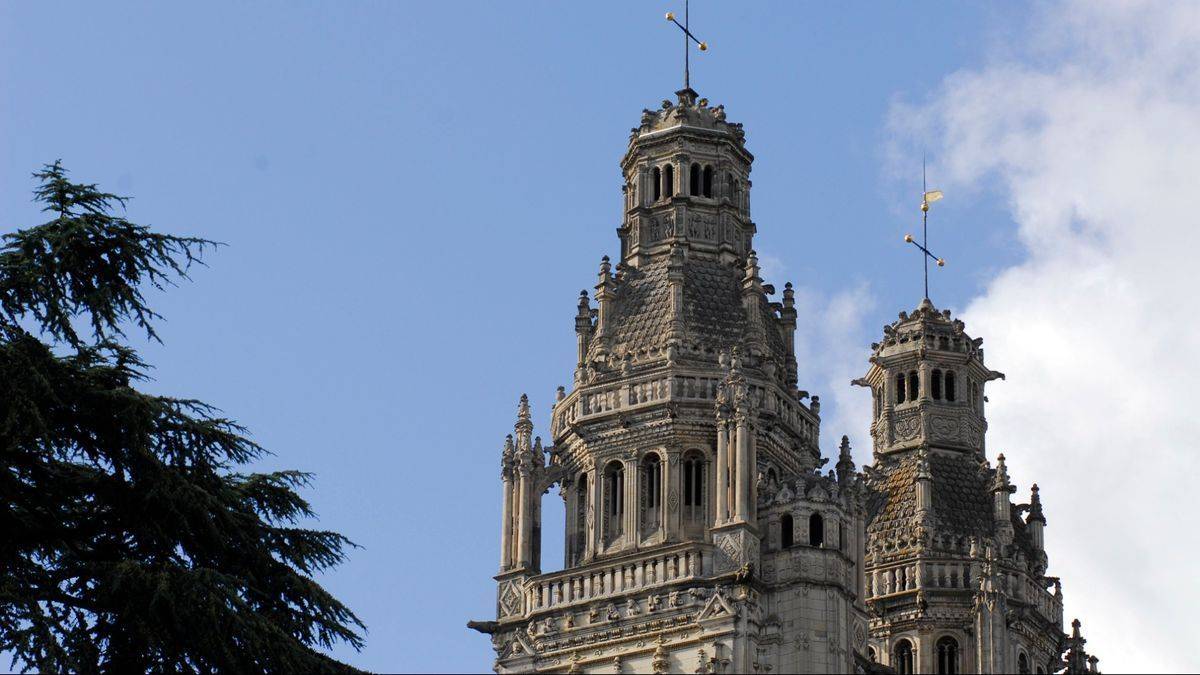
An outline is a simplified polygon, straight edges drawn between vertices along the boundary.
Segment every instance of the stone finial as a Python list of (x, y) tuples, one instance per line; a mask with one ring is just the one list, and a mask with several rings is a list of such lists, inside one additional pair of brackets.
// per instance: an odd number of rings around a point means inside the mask
[(1046, 520), (1044, 514), (1039, 492), (1039, 488), (1037, 484), (1033, 484), (1031, 488), (1031, 498), (1029, 512), (1026, 521), (1027, 523), (1037, 521), (1045, 524)]
[(611, 272), (611, 267), (610, 258), (606, 255), (601, 258), (599, 270), (601, 281), (604, 281), (608, 279)]
[(562, 401), (566, 397), (565, 390), (565, 386), (558, 386), (556, 390), (556, 401)]
[(812, 395), (810, 401), (810, 409), (813, 414), (819, 414), (821, 409), (820, 398), (818, 395)]
[(795, 306), (795, 292), (793, 288), (793, 284), (786, 281), (783, 294), (783, 304), (784, 308), (790, 309)]
[(836, 467), (838, 482), (844, 485), (853, 480), (855, 467), (852, 457), (851, 450), (851, 446), (847, 435), (843, 435), (839, 447), (839, 458)]
[(758, 263), (758, 259), (755, 251), (752, 250), (748, 253), (746, 261), (744, 282), (754, 282), (759, 280), (760, 270)]
[(1013, 492), (1015, 489), (1010, 482), (1005, 461), (1005, 455), (999, 454), (997, 458), (997, 465), (995, 471), (995, 475), (992, 487), (992, 492)]
[(530, 447), (533, 425), (531, 418), (530, 408), (527, 395), (522, 394), (518, 406), (518, 418), (514, 428), (516, 440), (516, 447), (518, 452), (527, 451)]

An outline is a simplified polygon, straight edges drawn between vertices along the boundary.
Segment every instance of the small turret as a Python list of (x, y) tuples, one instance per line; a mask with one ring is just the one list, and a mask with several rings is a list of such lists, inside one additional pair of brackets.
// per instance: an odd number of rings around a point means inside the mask
[(1037, 484), (1033, 484), (1031, 488), (1031, 499), (1029, 507), (1029, 512), (1025, 521), (1028, 530), (1035, 546), (1039, 551), (1044, 550), (1044, 528), (1046, 523), (1039, 492), (1039, 488)]
[(838, 483), (843, 487), (852, 483), (855, 478), (855, 465), (852, 458), (851, 452), (851, 448), (848, 436), (843, 434), (839, 448), (839, 457), (836, 467)]
[(993, 495), (993, 517), (997, 538), (1004, 545), (1011, 544), (1013, 539), (1013, 528), (1011, 520), (1012, 508), (1009, 496), (1016, 490), (1009, 480), (1004, 454), (1000, 454), (997, 458), (997, 463), (991, 488)]

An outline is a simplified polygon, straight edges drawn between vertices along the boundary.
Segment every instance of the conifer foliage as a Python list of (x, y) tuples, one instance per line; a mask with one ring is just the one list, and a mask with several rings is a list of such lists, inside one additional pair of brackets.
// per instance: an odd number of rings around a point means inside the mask
[(204, 402), (145, 394), (135, 387), (146, 379), (146, 368), (122, 331), (132, 326), (157, 340), (153, 324), (157, 317), (142, 292), (169, 286), (216, 245), (212, 241), (161, 234), (121, 218), (126, 199), (69, 180), (59, 161), (34, 174), (40, 184), (34, 194), (52, 220), (5, 236), (0, 251), (0, 652), (14, 656), (13, 666), (42, 672), (161, 671), (305, 672), (349, 669), (318, 651), (339, 642), (362, 647), (360, 619), (313, 580), (313, 575), (341, 563), (351, 542), (338, 533), (300, 528), (296, 522), (314, 514), (297, 492), (310, 478), (301, 472), (238, 473), (238, 467), (265, 454), (238, 425)]

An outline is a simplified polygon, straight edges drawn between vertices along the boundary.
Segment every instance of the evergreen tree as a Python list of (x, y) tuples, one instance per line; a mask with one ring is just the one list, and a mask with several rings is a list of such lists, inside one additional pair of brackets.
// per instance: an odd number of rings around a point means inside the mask
[(133, 326), (157, 341), (152, 323), (159, 317), (146, 303), (142, 290), (166, 287), (186, 273), (215, 242), (158, 233), (119, 217), (126, 199), (69, 181), (59, 161), (34, 174), (40, 182), (34, 197), (53, 218), (42, 225), (5, 235), (0, 250), (0, 651), (14, 656), (12, 665), (43, 672), (230, 671), (321, 671), (350, 669), (318, 651), (341, 641), (361, 649), (361, 621), (311, 577), (343, 561), (345, 548), (354, 545), (338, 533), (299, 528), (296, 521), (314, 515), (297, 491), (310, 477), (301, 472), (239, 473), (235, 469), (265, 454), (240, 426), (201, 401), (150, 395), (136, 390), (147, 370), (121, 329)]

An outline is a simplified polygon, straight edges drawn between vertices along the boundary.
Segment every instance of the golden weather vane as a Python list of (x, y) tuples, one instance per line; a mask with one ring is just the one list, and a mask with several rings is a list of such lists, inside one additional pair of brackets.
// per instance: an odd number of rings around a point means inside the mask
[(700, 40), (693, 35), (689, 29), (689, 0), (685, 0), (685, 19), (683, 25), (678, 22), (673, 12), (667, 12), (665, 18), (676, 25), (683, 32), (684, 38), (684, 53), (685, 57), (684, 82), (684, 89), (690, 89), (690, 54), (688, 41), (690, 40), (695, 42), (700, 51), (707, 51), (708, 47), (707, 43)]
[(921, 205), (922, 216), (923, 242), (919, 245), (910, 234), (906, 234), (904, 238), (905, 242), (913, 244), (923, 252), (924, 272), (924, 299), (929, 300), (928, 263), (932, 258), (940, 268), (945, 265), (945, 260), (938, 257), (929, 251), (928, 244), (927, 225), (929, 205), (942, 199), (944, 195), (941, 190), (928, 190), (926, 183), (925, 161), (923, 157), (922, 177), (923, 193)]

